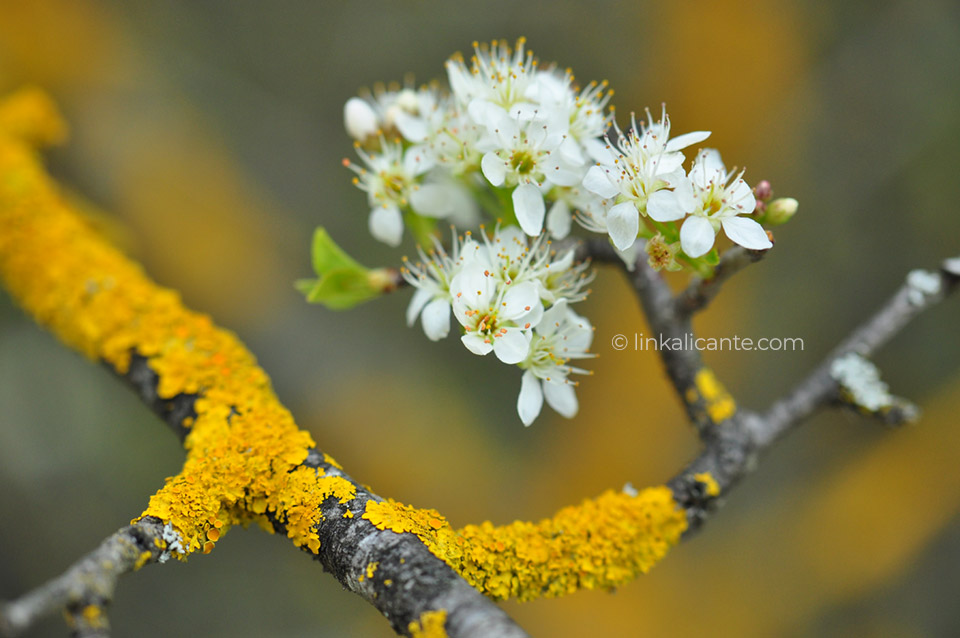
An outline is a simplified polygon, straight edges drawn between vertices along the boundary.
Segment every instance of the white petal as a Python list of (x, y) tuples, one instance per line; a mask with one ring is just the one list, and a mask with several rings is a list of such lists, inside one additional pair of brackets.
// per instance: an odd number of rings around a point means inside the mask
[(433, 293), (424, 289), (418, 289), (412, 297), (406, 312), (406, 318), (408, 326), (413, 326), (425, 305), (432, 299)]
[(503, 161), (493, 152), (488, 152), (483, 157), (481, 161), (481, 169), (484, 175), (493, 186), (500, 186), (504, 183), (506, 172), (506, 167)]
[(635, 205), (631, 202), (624, 202), (614, 206), (608, 211), (606, 221), (609, 234), (615, 245), (621, 251), (630, 247), (636, 240), (639, 230), (639, 213)]
[(678, 151), (694, 144), (696, 144), (708, 138), (712, 134), (708, 131), (697, 131), (684, 134), (673, 138), (667, 143), (666, 150), (669, 152)]
[(504, 296), (501, 308), (499, 310), (499, 316), (508, 321), (516, 319), (532, 311), (535, 305), (540, 304), (538, 286), (534, 283), (529, 281), (511, 286)]
[(542, 389), (547, 402), (556, 412), (567, 418), (573, 418), (578, 411), (578, 402), (575, 393), (573, 384), (562, 382), (552, 382), (544, 381)]
[(554, 184), (561, 186), (575, 186), (581, 183), (583, 174), (581, 170), (574, 170), (569, 163), (559, 163), (547, 162), (543, 170), (547, 179)]
[(462, 343), (473, 353), (479, 355), (485, 355), (493, 350), (493, 345), (488, 342), (488, 338), (474, 333), (462, 335), (461, 339)]
[(605, 198), (609, 198), (619, 194), (619, 187), (613, 183), (608, 176), (607, 169), (601, 166), (592, 166), (588, 171), (582, 182), (584, 187), (591, 192)]
[(420, 175), (431, 169), (435, 164), (435, 160), (427, 147), (423, 145), (416, 145), (410, 147), (405, 153), (403, 158), (404, 170), (411, 175)]
[(543, 402), (543, 394), (540, 381), (529, 371), (525, 371), (522, 377), (521, 386), (517, 406), (518, 413), (524, 425), (528, 426), (532, 424), (539, 414), (542, 408)]
[(726, 197), (728, 206), (735, 210), (735, 214), (750, 214), (756, 209), (756, 200), (750, 187), (743, 179), (737, 179), (735, 183), (727, 190)]
[(494, 343), (493, 348), (498, 359), (504, 363), (513, 365), (521, 362), (527, 357), (530, 347), (530, 332), (522, 330), (518, 328), (507, 328), (505, 333), (493, 339)]
[(394, 122), (403, 137), (412, 142), (416, 143), (424, 141), (427, 137), (429, 132), (428, 124), (425, 119), (411, 115), (405, 111), (401, 110), (396, 113)]
[(557, 200), (551, 207), (546, 219), (546, 228), (555, 239), (564, 239), (570, 233), (572, 218), (568, 204), (562, 200)]
[(704, 217), (694, 215), (687, 218), (682, 227), (680, 233), (681, 246), (684, 252), (690, 257), (695, 258), (701, 256), (706, 253), (712, 248), (715, 238), (715, 232), (710, 222)]
[(417, 213), (425, 216), (437, 218), (448, 216), (453, 212), (452, 203), (457, 196), (454, 187), (445, 184), (427, 183), (412, 191), (410, 195), (410, 204)]
[(355, 139), (360, 140), (376, 133), (379, 127), (378, 119), (376, 114), (373, 109), (367, 101), (360, 98), (355, 97), (349, 99), (344, 106), (344, 119), (345, 127), (349, 135)]
[(369, 219), (369, 229), (374, 238), (391, 246), (396, 247), (401, 243), (403, 230), (403, 221), (399, 209), (392, 207), (377, 207), (372, 210)]
[(722, 226), (725, 233), (730, 240), (746, 248), (756, 250), (760, 250), (772, 248), (772, 244), (762, 226), (754, 220), (741, 217), (731, 217), (722, 220)]
[(702, 189), (708, 188), (710, 183), (715, 182), (721, 182), (725, 181), (726, 171), (719, 152), (715, 149), (704, 149), (697, 157), (690, 173), (690, 177), (693, 182)]
[(605, 142), (597, 138), (590, 138), (583, 141), (583, 145), (590, 158), (602, 164), (612, 164), (615, 158), (608, 146)]
[(537, 332), (543, 336), (550, 336), (557, 330), (560, 324), (565, 318), (567, 310), (567, 299), (562, 298), (543, 313), (542, 319), (538, 327)]
[(661, 222), (667, 222), (682, 219), (688, 211), (683, 210), (677, 194), (672, 191), (666, 190), (659, 190), (648, 197), (646, 210), (649, 216), (656, 221)]
[(512, 198), (517, 219), (522, 229), (530, 236), (538, 236), (542, 231), (545, 212), (545, 206), (542, 194), (537, 186), (530, 184), (521, 184), (513, 191)]
[(427, 304), (423, 310), (421, 321), (424, 332), (429, 339), (433, 341), (437, 341), (446, 337), (449, 332), (450, 324), (450, 305), (448, 301), (444, 299), (436, 299)]

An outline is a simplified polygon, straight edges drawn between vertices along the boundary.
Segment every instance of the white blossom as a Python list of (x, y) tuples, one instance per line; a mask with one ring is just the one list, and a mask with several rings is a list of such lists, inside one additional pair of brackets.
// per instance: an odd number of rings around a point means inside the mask
[(403, 225), (402, 210), (412, 205), (417, 212), (429, 216), (440, 216), (444, 211), (430, 206), (437, 200), (428, 198), (413, 199), (412, 195), (418, 190), (422, 175), (433, 166), (423, 146), (412, 146), (405, 149), (402, 144), (388, 141), (381, 136), (379, 153), (368, 153), (358, 146), (356, 151), (365, 164), (361, 167), (344, 159), (344, 164), (356, 173), (355, 182), (357, 186), (368, 193), (368, 202), (372, 208), (369, 219), (369, 228), (372, 235), (377, 239), (392, 246), (398, 246), (402, 238)]
[(729, 239), (745, 248), (759, 250), (771, 248), (772, 244), (762, 226), (757, 221), (744, 216), (752, 214), (757, 204), (751, 189), (742, 178), (742, 172), (735, 175), (726, 171), (719, 153), (712, 148), (699, 153), (687, 178), (680, 180), (672, 191), (661, 191), (651, 198), (648, 207), (651, 217), (660, 221), (674, 221), (686, 218), (680, 230), (681, 248), (690, 257), (697, 258), (710, 251), (714, 244), (716, 233), (722, 228)]
[[(648, 214), (647, 201), (657, 192), (674, 186), (682, 180), (684, 156), (681, 150), (707, 138), (710, 132), (698, 131), (669, 139), (670, 121), (664, 109), (660, 122), (653, 123), (652, 116), (647, 112), (649, 124), (638, 126), (635, 116), (631, 116), (631, 128), (625, 133), (616, 126), (617, 140), (611, 143), (607, 159), (590, 168), (583, 181), (584, 188), (604, 198), (616, 201), (605, 214), (604, 225), (617, 248), (622, 251), (630, 247), (637, 238), (640, 227), (640, 216)], [(657, 221), (665, 221), (651, 211), (650, 216)]]
[(572, 418), (577, 412), (579, 407), (574, 388), (577, 384), (568, 378), (571, 373), (590, 374), (585, 370), (570, 365), (570, 361), (592, 357), (589, 351), (593, 335), (593, 328), (588, 320), (572, 311), (565, 300), (561, 300), (543, 313), (542, 320), (534, 331), (528, 357), (518, 365), (525, 371), (521, 379), (521, 388), (517, 404), (518, 413), (524, 425), (528, 426), (539, 416), (544, 399), (556, 411), (566, 418)]
[(493, 351), (502, 362), (510, 364), (518, 363), (527, 357), (531, 337), (530, 330), (542, 317), (543, 307), (539, 297), (538, 287), (533, 282), (509, 283), (501, 281), (492, 275), (484, 260), (468, 259), (451, 283), (452, 307), (454, 316), (465, 330), (461, 340), (468, 350), (479, 355), (485, 355)]

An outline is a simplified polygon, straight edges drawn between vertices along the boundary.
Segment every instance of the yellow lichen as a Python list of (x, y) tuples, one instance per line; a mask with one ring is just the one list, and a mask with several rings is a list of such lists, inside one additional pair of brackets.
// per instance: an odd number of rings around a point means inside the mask
[(366, 567), (365, 571), (367, 579), (372, 579), (379, 565), (379, 562), (370, 562)]
[(94, 628), (101, 628), (106, 627), (106, 619), (100, 606), (93, 604), (85, 606), (81, 611), (81, 614), (88, 626)]
[(707, 412), (714, 423), (718, 423), (732, 417), (736, 411), (735, 401), (709, 368), (701, 368), (696, 374), (694, 382), (706, 405)]
[(369, 501), (363, 517), (379, 528), (415, 534), (438, 556), (485, 594), (497, 599), (515, 597), (522, 600), (563, 595), (579, 589), (610, 588), (623, 584), (648, 571), (675, 544), (686, 527), (686, 515), (676, 504), (668, 487), (645, 489), (635, 497), (611, 491), (575, 506), (564, 508), (552, 518), (535, 523), (519, 521), (498, 528), (488, 522), (455, 530), (434, 510), (419, 509), (391, 501), (379, 502)]
[(447, 634), (445, 630), (446, 614), (446, 610), (426, 611), (420, 615), (419, 620), (409, 623), (408, 628), (411, 638), (447, 638)]
[(704, 485), (706, 494), (711, 497), (717, 497), (720, 493), (720, 487), (715, 478), (708, 472), (704, 473), (700, 473), (694, 474), (694, 479)]
[(152, 555), (152, 552), (148, 551), (142, 551), (138, 557), (134, 565), (134, 571), (138, 570), (145, 565)]
[[(125, 374), (135, 351), (158, 376), (158, 397), (168, 400), (182, 393), (196, 394), (195, 417), (184, 421), (186, 457), (182, 470), (152, 497), (142, 516), (156, 516), (178, 532), (185, 554), (210, 551), (231, 526), (253, 523), (272, 531), (272, 521), (280, 522), (295, 545), (317, 552), (320, 546), (317, 528), (322, 519), (321, 507), (328, 498), (347, 505), (356, 497), (356, 487), (345, 478), (301, 465), (314, 443), (276, 398), (266, 374), (257, 366), (254, 357), (233, 334), (215, 326), (208, 316), (184, 309), (176, 292), (156, 286), (138, 266), (108, 244), (73, 208), (44, 171), (31, 145), (63, 138), (62, 123), (47, 99), (35, 92), (0, 103), (0, 281), (27, 312), (73, 348)], [(390, 501), (368, 501), (363, 517), (381, 529), (414, 534), (433, 552), (480, 590), (495, 598), (555, 596), (583, 588), (607, 588), (619, 585), (650, 569), (679, 538), (686, 525), (685, 515), (665, 486), (645, 490), (635, 497), (613, 491), (560, 511), (552, 519), (494, 527), (490, 522), (454, 530), (436, 510), (422, 510)], [(733, 411), (732, 401), (709, 374), (696, 384), (718, 417)], [(325, 462), (339, 468), (334, 459), (324, 455)]]

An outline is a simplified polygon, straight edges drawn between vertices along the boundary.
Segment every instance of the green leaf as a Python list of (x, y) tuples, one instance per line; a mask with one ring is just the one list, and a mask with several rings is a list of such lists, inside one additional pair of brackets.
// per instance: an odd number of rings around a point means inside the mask
[(305, 292), (307, 301), (311, 303), (318, 303), (335, 310), (347, 309), (369, 300), (379, 297), (383, 290), (373, 285), (367, 272), (349, 269), (337, 269), (326, 273), (322, 278), (308, 282), (312, 284), (307, 291), (301, 288), (301, 292)]
[(319, 303), (331, 309), (346, 309), (379, 296), (386, 291), (381, 271), (372, 270), (365, 267), (345, 253), (333, 240), (323, 227), (318, 227), (314, 234), (312, 248), (312, 262), (318, 279), (302, 279), (295, 282), (296, 289), (306, 296), (307, 301), (311, 303)]
[(323, 227), (318, 227), (314, 233), (312, 248), (312, 258), (314, 271), (320, 276), (329, 271), (340, 268), (363, 269), (365, 268), (348, 255), (336, 244)]

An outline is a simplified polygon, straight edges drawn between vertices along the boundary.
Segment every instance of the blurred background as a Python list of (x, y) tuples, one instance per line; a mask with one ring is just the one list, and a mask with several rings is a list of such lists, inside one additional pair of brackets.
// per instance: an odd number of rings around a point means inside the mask
[[(339, 160), (353, 153), (341, 122), (342, 104), (361, 87), (414, 74), (419, 82), (443, 75), (443, 60), (477, 40), (525, 35), (538, 58), (572, 67), (581, 81), (609, 79), (622, 124), (630, 111), (667, 102), (677, 132), (708, 129), (728, 165), (746, 166), (750, 183), (769, 178), (777, 194), (799, 198), (802, 206), (767, 259), (737, 277), (696, 326), (702, 336), (787, 336), (805, 339), (803, 352), (709, 352), (706, 358), (742, 403), (761, 409), (789, 388), (895, 289), (910, 268), (935, 265), (960, 247), (960, 6), (950, 0), (815, 2), (772, 0), (654, 2), (335, 2), (0, 0), (0, 93), (33, 83), (52, 93), (72, 126), (71, 141), (47, 154), (52, 173), (90, 204), (115, 240), (162, 284), (181, 290), (187, 303), (239, 333), (272, 376), (277, 392), (319, 444), (380, 494), (442, 511), (454, 524), (539, 518), (609, 488), (661, 484), (697, 452), (697, 443), (651, 352), (615, 352), (609, 337), (646, 330), (636, 303), (616, 272), (602, 272), (582, 309), (597, 325), (595, 376), (580, 384), (581, 415), (569, 422), (547, 411), (526, 429), (514, 413), (520, 375), (489, 358), (472, 357), (452, 338), (436, 345), (402, 322), (408, 294), (398, 294), (341, 314), (307, 305), (291, 286), (296, 278), (310, 275), (309, 235), (323, 224), (348, 251), (370, 265), (398, 264), (399, 256), (366, 233), (367, 204)], [(848, 414), (823, 413), (773, 450), (700, 535), (679, 547), (650, 574), (614, 593), (592, 592), (504, 607), (535, 636), (960, 636), (956, 592), (960, 586), (960, 428), (960, 300), (953, 299), (919, 319), (876, 358), (893, 390), (918, 402), (926, 412), (920, 424), (894, 431)], [(51, 577), (137, 514), (184, 457), (173, 435), (119, 382), (33, 325), (0, 292), (0, 598), (15, 597)], [(293, 636), (390, 636), (388, 623), (280, 537), (237, 529), (211, 554), (124, 578), (111, 613), (116, 635)], [(63, 622), (53, 617), (28, 635), (64, 636)]]

